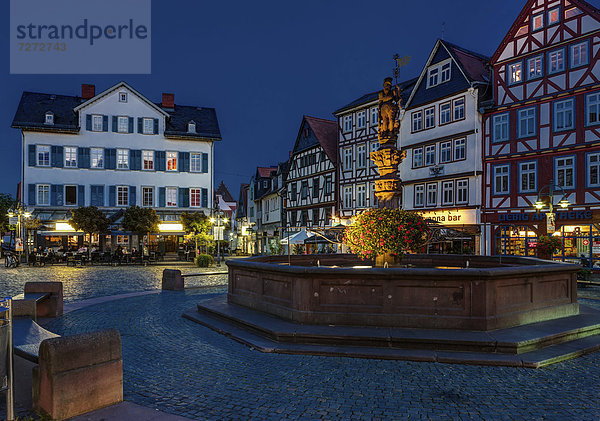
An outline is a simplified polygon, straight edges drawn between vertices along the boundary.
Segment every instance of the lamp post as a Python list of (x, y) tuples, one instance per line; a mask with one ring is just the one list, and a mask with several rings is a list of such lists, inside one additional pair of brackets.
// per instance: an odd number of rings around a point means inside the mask
[[(26, 235), (24, 235), (24, 227), (25, 229), (24, 219), (28, 219), (32, 217), (32, 213), (26, 210), (22, 204), (17, 202), (14, 207), (9, 209), (7, 213), (9, 218), (9, 225), (15, 225), (15, 252), (19, 252), (19, 262), (20, 260), (20, 254), (24, 249), (26, 252), (26, 258), (28, 257), (27, 248), (23, 248), (26, 241)], [(20, 240), (20, 246), (21, 250), (17, 250), (17, 241)], [(12, 221), (15, 217), (17, 221)]]
[[(214, 225), (216, 223), (213, 228), (215, 234), (214, 236), (217, 242), (217, 266), (220, 266), (220, 242), (223, 238), (224, 224), (228, 223), (228, 219), (221, 216), (223, 216), (221, 211), (216, 211), (216, 220), (213, 216), (210, 220)], [(221, 226), (221, 220), (224, 223)]]
[(543, 193), (547, 190), (548, 203), (549, 212), (546, 214), (547, 230), (547, 234), (553, 234), (556, 230), (554, 207), (554, 197), (556, 192), (562, 193), (561, 199), (558, 203), (558, 206), (563, 209), (568, 208), (571, 204), (566, 198), (566, 193), (563, 187), (555, 184), (554, 180), (550, 180), (550, 183), (544, 186), (539, 190), (537, 199), (534, 205), (538, 211), (542, 210), (546, 205), (543, 199)]

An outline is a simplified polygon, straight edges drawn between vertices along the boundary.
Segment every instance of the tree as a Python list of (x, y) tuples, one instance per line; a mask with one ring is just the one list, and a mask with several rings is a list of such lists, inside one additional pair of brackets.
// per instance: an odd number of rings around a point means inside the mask
[(183, 212), (180, 217), (183, 229), (187, 234), (191, 234), (195, 241), (196, 252), (199, 245), (206, 246), (211, 239), (210, 233), (211, 225), (209, 218), (203, 212), (192, 212), (194, 213)]
[(9, 231), (10, 227), (9, 228), (8, 211), (10, 209), (14, 209), (18, 207), (18, 203), (11, 195), (7, 194), (0, 193), (0, 228), (2, 232)]
[(134, 205), (129, 207), (125, 210), (122, 222), (122, 227), (126, 230), (138, 235), (138, 246), (144, 235), (153, 232), (158, 232), (160, 220), (155, 210), (151, 208), (144, 208)]
[[(72, 217), (69, 223), (75, 229), (91, 236), (93, 234), (102, 234), (107, 232), (110, 222), (104, 213), (95, 206), (89, 206), (87, 207), (80, 207), (71, 211)], [(90, 251), (88, 247), (88, 254)]]

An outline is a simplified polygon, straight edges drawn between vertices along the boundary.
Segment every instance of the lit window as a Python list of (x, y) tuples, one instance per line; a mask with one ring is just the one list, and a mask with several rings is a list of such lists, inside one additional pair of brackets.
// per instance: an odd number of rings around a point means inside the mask
[(587, 183), (588, 187), (600, 187), (600, 153), (591, 153), (587, 155)]
[(560, 10), (558, 7), (548, 11), (548, 25), (552, 25), (559, 22), (560, 18)]
[(125, 149), (117, 149), (117, 169), (129, 169), (129, 150)]
[(125, 116), (120, 116), (117, 118), (118, 122), (118, 132), (121, 133), (128, 133), (129, 131), (129, 118)]
[(423, 148), (421, 147), (413, 149), (413, 167), (415, 168), (422, 167), (423, 165)]
[(440, 104), (440, 124), (446, 124), (450, 122), (451, 122), (451, 103)]
[(454, 185), (453, 181), (444, 181), (446, 182), (442, 182), (442, 204), (445, 205), (449, 205), (453, 204), (454, 198), (453, 199), (454, 189)]
[(519, 136), (520, 138), (534, 136), (536, 133), (536, 111), (535, 107), (519, 110), (518, 110), (517, 114), (518, 118), (518, 124)]
[(542, 66), (543, 60), (541, 56), (539, 56), (528, 59), (527, 63), (528, 79), (534, 79), (543, 76), (543, 71)]
[(435, 126), (435, 110), (434, 106), (429, 108), (425, 109), (424, 113), (425, 115), (425, 124), (424, 126), (426, 130)]
[(153, 166), (154, 156), (154, 152), (152, 151), (145, 150), (143, 151), (142, 152), (143, 170), (154, 170), (154, 164)]
[(574, 103), (573, 99), (567, 99), (569, 100), (558, 101), (554, 103), (554, 127), (555, 131), (558, 131), (572, 129), (574, 128)]
[(468, 203), (468, 179), (464, 179), (462, 180), (457, 180), (456, 183), (456, 204), (464, 204)]
[(427, 184), (427, 206), (436, 206), (437, 204), (437, 183), (432, 183), (434, 184)]
[(353, 154), (352, 148), (350, 147), (344, 149), (344, 169), (347, 170), (352, 170)]
[(77, 148), (75, 147), (65, 147), (64, 150), (64, 164), (65, 168), (77, 168)]
[(520, 180), (520, 192), (524, 193), (529, 192), (533, 192), (537, 191), (537, 177), (536, 162), (526, 162), (519, 164)]
[(442, 142), (440, 145), (440, 162), (443, 163), (450, 162), (452, 159), (452, 144), (451, 140), (446, 142)]
[(193, 207), (201, 207), (201, 189), (199, 188), (190, 188), (190, 206)]
[(352, 209), (352, 197), (353, 195), (352, 186), (348, 186), (344, 187), (344, 208), (347, 209)]
[(92, 148), (91, 151), (91, 168), (95, 168), (99, 169), (104, 168), (103, 159), (104, 161), (104, 150), (101, 148)]
[(154, 134), (154, 120), (150, 118), (143, 118), (143, 134)]
[(430, 145), (425, 147), (425, 164), (426, 166), (431, 165), (435, 165), (435, 160), (436, 148), (435, 143), (434, 145)]
[(510, 192), (509, 175), (509, 165), (498, 165), (500, 166), (495, 166), (493, 171), (494, 177), (494, 194), (507, 194)]
[(142, 190), (142, 196), (143, 200), (142, 202), (142, 206), (147, 207), (153, 207), (154, 205), (154, 188), (152, 187), (143, 187)]
[(587, 95), (586, 100), (586, 124), (591, 125), (600, 124), (600, 93), (595, 93), (593, 94)]
[(166, 187), (165, 191), (166, 199), (166, 206), (169, 207), (176, 207), (177, 205), (177, 188), (175, 187)]
[(117, 186), (117, 206), (128, 206), (128, 202), (129, 198), (128, 194), (129, 192), (129, 187), (127, 186)]
[(458, 139), (454, 141), (454, 159), (457, 160), (464, 160), (466, 157), (466, 140), (467, 139), (463, 138), (462, 139)]
[(533, 31), (536, 31), (542, 29), (544, 25), (544, 15), (542, 14), (541, 14), (534, 16), (532, 19), (532, 27)]
[(555, 179), (558, 186), (567, 189), (571, 189), (575, 188), (575, 161), (574, 157), (562, 157), (560, 158), (555, 158)]
[(415, 185), (415, 191), (414, 206), (417, 207), (423, 207), (424, 205), (424, 198), (425, 186), (421, 184), (422, 185)]
[(588, 64), (588, 45), (587, 41), (582, 43), (576, 44), (571, 46), (571, 67), (575, 67), (582, 66)]
[(356, 186), (357, 190), (357, 208), (365, 208), (366, 206), (366, 184), (360, 184)]
[(103, 116), (101, 115), (93, 115), (92, 118), (92, 130), (95, 131), (103, 131)]
[(49, 205), (50, 203), (50, 185), (37, 185), (37, 205)]
[(454, 120), (460, 120), (464, 119), (465, 115), (465, 100), (464, 98), (460, 98), (453, 101), (454, 113)]
[(412, 131), (415, 132), (422, 130), (422, 111), (412, 112)]
[(352, 129), (352, 115), (348, 115), (344, 117), (344, 132), (350, 132)]
[(366, 127), (366, 113), (365, 111), (361, 111), (357, 113), (357, 128), (361, 129)]
[(166, 157), (167, 171), (177, 171), (177, 153), (175, 152), (166, 152)]
[(51, 112), (46, 112), (45, 117), (45, 121), (44, 123), (48, 125), (53, 125), (54, 123), (54, 114)]
[(119, 102), (127, 103), (127, 93), (125, 92), (120, 92), (119, 95)]
[(564, 69), (564, 51), (563, 49), (554, 51), (548, 54), (548, 59), (549, 63), (548, 65), (549, 69), (548, 71), (550, 74), (563, 71)]
[(493, 128), (493, 141), (497, 142), (500, 141), (504, 141), (508, 140), (509, 136), (509, 116), (508, 112), (503, 114), (495, 115), (492, 120)]
[(37, 165), (40, 166), (50, 166), (50, 146), (42, 145), (38, 145), (37, 148)]
[(513, 84), (518, 83), (522, 81), (522, 63), (517, 63), (511, 64), (508, 66), (509, 80), (509, 84)]

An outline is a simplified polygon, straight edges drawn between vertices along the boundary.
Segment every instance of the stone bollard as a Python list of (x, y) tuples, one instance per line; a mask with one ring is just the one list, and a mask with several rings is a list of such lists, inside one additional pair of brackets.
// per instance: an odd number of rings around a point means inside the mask
[(52, 318), (60, 316), (63, 314), (63, 286), (62, 282), (51, 282), (26, 282), (24, 289), (24, 293), (50, 293), (50, 297), (37, 303), (37, 317), (48, 317)]
[(165, 290), (179, 291), (184, 289), (184, 280), (180, 270), (170, 269), (163, 269), (162, 285), (162, 289)]

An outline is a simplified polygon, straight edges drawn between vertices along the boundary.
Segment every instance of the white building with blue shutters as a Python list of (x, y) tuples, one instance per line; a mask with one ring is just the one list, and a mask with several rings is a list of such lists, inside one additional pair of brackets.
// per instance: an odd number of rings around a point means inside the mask
[(82, 85), (82, 96), (71, 96), (24, 92), (11, 126), (21, 130), (23, 151), (21, 197), (45, 226), (45, 235), (55, 237), (62, 235), (73, 236), (73, 232), (64, 232), (69, 216), (68, 211), (76, 207), (93, 205), (100, 208), (118, 224), (120, 210), (132, 205), (155, 208), (163, 222), (160, 232), (172, 234), (167, 249), (172, 248), (177, 235), (182, 234), (178, 216), (184, 211), (203, 211), (207, 214), (211, 213), (214, 184), (213, 177), (213, 146), (221, 137), (215, 110), (211, 108), (176, 105), (173, 94), (163, 94), (161, 103), (153, 103), (126, 83), (122, 82), (96, 95), (94, 85)]

